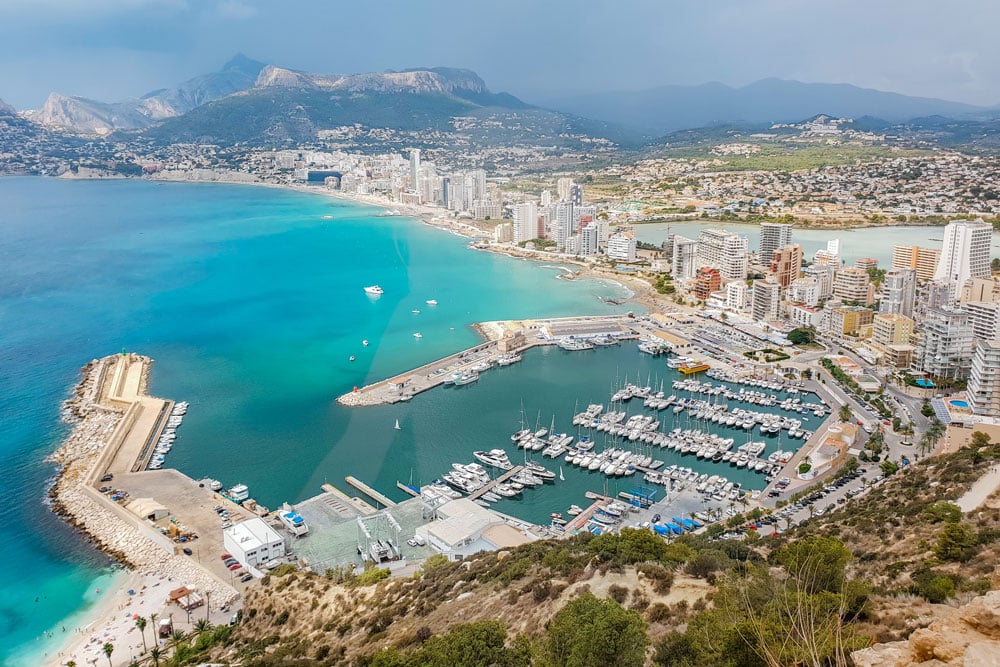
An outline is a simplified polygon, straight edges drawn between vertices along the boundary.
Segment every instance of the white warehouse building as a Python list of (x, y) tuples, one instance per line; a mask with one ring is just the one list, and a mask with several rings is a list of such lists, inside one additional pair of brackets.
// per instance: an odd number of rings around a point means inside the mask
[(223, 540), (225, 549), (244, 566), (256, 567), (273, 559), (283, 557), (286, 553), (285, 538), (265, 522), (262, 518), (256, 517), (233, 525), (223, 530)]

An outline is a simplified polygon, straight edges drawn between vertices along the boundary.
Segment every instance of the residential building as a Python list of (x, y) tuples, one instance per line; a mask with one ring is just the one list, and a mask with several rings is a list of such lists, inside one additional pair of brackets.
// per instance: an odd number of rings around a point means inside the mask
[(961, 309), (969, 314), (969, 322), (972, 327), (974, 335), (978, 340), (986, 340), (1000, 338), (1000, 304), (989, 302), (969, 302), (962, 305)]
[(631, 262), (636, 260), (636, 240), (631, 233), (620, 232), (611, 236), (608, 241), (607, 248), (607, 256), (611, 259)]
[(683, 281), (694, 278), (698, 267), (698, 242), (694, 240), (681, 236), (674, 236), (673, 243), (671, 274), (675, 280)]
[(878, 269), (878, 263), (877, 259), (871, 258), (859, 258), (855, 263), (855, 267), (862, 269), (867, 271), (871, 269)]
[(599, 247), (599, 229), (597, 224), (591, 222), (581, 231), (580, 235), (579, 254), (587, 256), (597, 255)]
[(727, 298), (726, 303), (727, 308), (736, 311), (744, 311), (747, 307), (748, 288), (745, 282), (741, 281), (734, 281), (727, 284), (726, 289)]
[(882, 293), (879, 310), (880, 314), (898, 314), (909, 318), (913, 318), (917, 284), (917, 273), (915, 269), (905, 268), (894, 268), (886, 271), (882, 287)]
[(557, 196), (559, 201), (567, 201), (571, 200), (571, 190), (574, 183), (572, 179), (566, 177), (557, 179)]
[(975, 348), (972, 359), (966, 397), (971, 409), (974, 414), (992, 417), (1000, 417), (1000, 340), (992, 339), (979, 341)]
[(914, 329), (914, 321), (908, 317), (896, 314), (879, 314), (874, 316), (873, 323), (872, 344), (877, 348), (883, 350), (891, 345), (909, 345)]
[(923, 281), (933, 280), (941, 254), (940, 250), (930, 249), (912, 245), (896, 245), (893, 249), (891, 267), (903, 269), (914, 269), (918, 280)]
[(705, 229), (700, 232), (698, 239), (698, 261), (700, 266), (707, 266), (719, 269), (722, 278), (726, 280), (746, 280), (749, 265), (748, 248), (748, 239), (720, 229)]
[(760, 224), (759, 257), (761, 262), (768, 261), (778, 249), (791, 245), (792, 231), (792, 225), (784, 223), (773, 223), (765, 222)]
[(410, 174), (410, 182), (412, 190), (417, 190), (421, 163), (420, 157), (421, 151), (415, 148), (409, 150)]
[(925, 372), (934, 377), (956, 380), (968, 378), (973, 350), (974, 332), (970, 323), (968, 314), (963, 311), (947, 307), (930, 308), (921, 326), (921, 334), (913, 362), (917, 369)]
[(535, 202), (525, 202), (514, 206), (513, 214), (513, 226), (514, 228), (513, 239), (515, 243), (521, 243), (538, 237), (538, 214)]
[(752, 318), (757, 321), (768, 322), (778, 319), (780, 313), (781, 293), (781, 287), (777, 283), (764, 280), (754, 280), (752, 294)]
[(499, 202), (489, 199), (475, 200), (471, 209), (474, 219), (485, 220), (499, 219), (501, 216), (501, 207)]
[(864, 328), (873, 323), (874, 314), (871, 309), (858, 306), (838, 306), (830, 310), (829, 328), (831, 332), (837, 335), (856, 335)]
[(509, 243), (513, 241), (513, 227), (512, 223), (502, 223), (497, 225), (494, 229), (493, 239), (495, 243)]
[(698, 272), (695, 278), (695, 282), (693, 291), (696, 298), (704, 301), (708, 299), (713, 292), (718, 291), (721, 287), (721, 277), (720, 273), (717, 269), (708, 267), (702, 267)]
[(770, 272), (775, 276), (775, 281), (783, 288), (789, 287), (793, 281), (798, 279), (801, 271), (803, 253), (801, 244), (785, 245), (774, 251), (770, 265)]
[(833, 239), (828, 241), (825, 249), (821, 249), (814, 253), (813, 260), (813, 264), (824, 265), (832, 265), (835, 269), (840, 267), (840, 243), (839, 239)]
[(835, 267), (828, 264), (814, 264), (803, 269), (803, 273), (804, 277), (816, 279), (819, 292), (819, 300), (827, 300), (833, 297), (833, 286), (835, 271)]
[(568, 199), (574, 203), (578, 207), (583, 205), (583, 186), (575, 183), (571, 185)]
[(1000, 281), (993, 278), (986, 279), (980, 278), (971, 278), (964, 283), (959, 294), (958, 300), (960, 303), (971, 302), (1000, 302)]
[(558, 251), (564, 251), (566, 246), (567, 239), (572, 235), (576, 228), (576, 224), (574, 206), (571, 202), (565, 201), (561, 201), (556, 204), (555, 218), (553, 223), (552, 238), (555, 242)]
[(821, 328), (823, 317), (823, 311), (817, 308), (811, 306), (800, 304), (793, 304), (788, 307), (788, 320), (797, 327), (813, 327), (817, 329)]
[(540, 207), (546, 207), (552, 204), (552, 195), (551, 191), (547, 190), (543, 190), (540, 195)]
[(818, 281), (814, 278), (800, 278), (791, 282), (786, 297), (788, 301), (797, 304), (802, 304), (810, 307), (814, 307), (818, 306), (820, 299), (820, 287)]
[(273, 559), (283, 557), (287, 551), (284, 538), (262, 518), (255, 517), (235, 524), (223, 530), (223, 545), (225, 550), (245, 566), (256, 567)]
[(975, 221), (962, 220), (949, 223), (945, 228), (941, 255), (933, 279), (938, 282), (946, 282), (958, 288), (970, 278), (991, 278), (990, 261), (990, 249), (993, 232), (992, 225), (981, 220)]
[(874, 288), (871, 283), (869, 274), (865, 270), (854, 267), (844, 267), (837, 272), (834, 282), (833, 292), (834, 296), (845, 301), (857, 302), (867, 306), (872, 304), (874, 300)]

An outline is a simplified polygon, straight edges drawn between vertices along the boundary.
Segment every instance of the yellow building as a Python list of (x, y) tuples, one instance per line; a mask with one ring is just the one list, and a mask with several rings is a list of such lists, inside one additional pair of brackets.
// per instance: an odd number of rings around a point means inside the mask
[(891, 345), (908, 345), (914, 329), (914, 321), (907, 317), (895, 314), (874, 315), (872, 340), (872, 344), (883, 351)]
[(831, 311), (830, 323), (832, 332), (840, 335), (855, 334), (859, 332), (862, 328), (872, 324), (874, 314), (871, 309), (855, 306), (842, 306)]

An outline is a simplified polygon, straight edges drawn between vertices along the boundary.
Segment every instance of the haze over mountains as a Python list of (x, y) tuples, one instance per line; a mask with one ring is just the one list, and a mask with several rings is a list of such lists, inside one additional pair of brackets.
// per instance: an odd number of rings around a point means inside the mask
[(546, 99), (541, 109), (506, 93), (492, 93), (478, 75), (468, 70), (442, 67), (358, 74), (312, 74), (256, 61), (239, 54), (216, 72), (196, 77), (173, 88), (156, 90), (137, 98), (112, 103), (52, 93), (41, 109), (24, 113), (25, 117), (48, 128), (84, 134), (105, 135), (115, 131), (140, 131), (157, 142), (278, 143), (313, 139), (319, 130), (351, 125), (402, 130), (451, 130), (456, 117), (489, 118), (526, 129), (526, 138), (557, 136), (561, 133), (581, 133), (621, 140), (722, 123), (749, 124), (798, 121), (820, 114), (847, 117), (872, 117), (894, 123), (927, 116), (966, 118), (996, 115), (994, 110), (956, 102), (903, 95), (842, 84), (823, 84), (765, 79), (737, 89), (716, 82), (695, 86), (664, 86), (636, 92), (603, 93)]
[(671, 131), (704, 126), (717, 123), (760, 123), (796, 121), (822, 113), (838, 117), (871, 116), (894, 122), (935, 115), (957, 117), (986, 112), (986, 108), (938, 99), (917, 97), (863, 88), (847, 84), (806, 83), (771, 78), (761, 80), (740, 88), (735, 88), (716, 82), (693, 86), (672, 85), (631, 92), (614, 92), (553, 98), (544, 101), (547, 107), (660, 134)]

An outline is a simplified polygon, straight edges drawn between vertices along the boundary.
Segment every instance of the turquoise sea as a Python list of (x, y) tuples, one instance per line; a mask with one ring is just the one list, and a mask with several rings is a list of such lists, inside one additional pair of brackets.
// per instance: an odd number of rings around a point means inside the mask
[[(423, 453), (447, 447), (449, 435), (419, 412), (419, 398), (400, 419), (409, 427), (395, 433), (380, 410), (347, 410), (333, 399), (350, 388), (415, 366), (478, 342), (470, 323), (487, 319), (625, 311), (599, 301), (598, 296), (623, 297), (623, 288), (610, 282), (556, 280), (557, 269), (467, 249), (466, 240), (408, 219), (375, 217), (377, 210), (320, 196), (259, 187), (166, 184), (132, 181), (76, 182), (36, 178), (0, 179), (0, 475), (0, 528), (5, 536), (5, 564), (0, 573), (0, 664), (29, 664), (24, 651), (43, 647), (45, 631), (75, 626), (72, 615), (94, 602), (111, 577), (110, 563), (51, 514), (43, 499), (54, 468), (43, 461), (67, 432), (58, 419), (59, 406), (78, 379), (78, 369), (89, 360), (126, 348), (155, 358), (151, 390), (159, 395), (192, 403), (168, 464), (194, 476), (211, 475), (231, 484), (241, 480), (264, 505), (299, 500), (316, 493), (321, 482), (355, 474), (382, 487), (399, 477), (438, 475), (436, 459)], [(504, 386), (487, 391), (497, 375), (464, 395), (477, 401), (448, 412), (449, 418), (472, 420), (495, 407), (501, 419), (516, 427), (518, 408), (502, 402)], [(376, 282), (386, 290), (382, 299), (370, 300), (361, 288)], [(551, 408), (525, 395), (525, 403), (551, 417)], [(446, 399), (441, 391), (425, 405)]]

